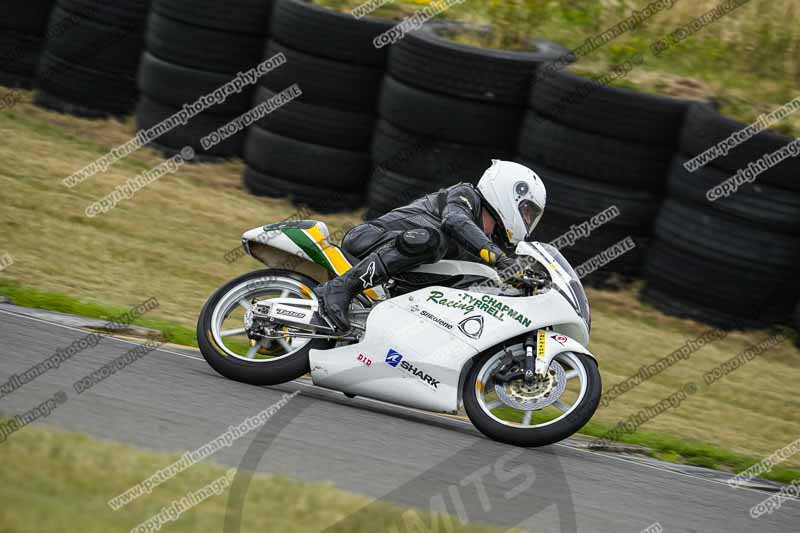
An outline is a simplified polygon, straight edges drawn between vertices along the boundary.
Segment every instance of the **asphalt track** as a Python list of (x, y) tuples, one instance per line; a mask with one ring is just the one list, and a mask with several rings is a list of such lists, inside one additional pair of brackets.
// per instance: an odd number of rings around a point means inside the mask
[[(350, 400), (339, 394), (296, 382), (270, 388), (249, 386), (221, 378), (195, 352), (157, 349), (79, 396), (72, 387), (76, 381), (134, 347), (136, 342), (108, 338), (0, 399), (0, 412), (9, 417), (26, 411), (63, 389), (69, 400), (41, 422), (151, 450), (176, 452), (198, 448), (236, 424), (280, 400), (286, 392), (301, 391), (258, 431), (248, 434), (212, 457), (218, 463), (285, 475), (305, 481), (330, 482), (343, 489), (372, 498), (427, 509), (443, 509), (465, 520), (539, 532), (637, 533), (657, 522), (665, 532), (795, 532), (800, 522), (800, 501), (785, 502), (780, 510), (753, 520), (748, 510), (770, 495), (766, 492), (732, 488), (709, 479), (679, 474), (618, 456), (589, 452), (565, 445), (526, 450), (491, 442), (460, 421), (428, 415), (367, 400)], [(0, 310), (0, 384), (87, 334), (83, 331)], [(346, 520), (335, 530), (346, 531)], [(120, 524), (123, 531), (136, 524)]]

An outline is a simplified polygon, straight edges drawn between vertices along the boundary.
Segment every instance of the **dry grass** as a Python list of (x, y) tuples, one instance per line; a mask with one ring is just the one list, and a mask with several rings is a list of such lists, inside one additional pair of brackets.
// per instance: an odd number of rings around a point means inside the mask
[[(96, 122), (60, 116), (24, 103), (0, 113), (0, 188), (4, 205), (0, 213), (0, 253), (9, 252), (16, 262), (0, 273), (0, 281), (10, 280), (45, 290), (60, 292), (86, 301), (124, 307), (156, 295), (162, 306), (152, 315), (192, 328), (202, 303), (214, 289), (235, 276), (259, 266), (248, 257), (227, 265), (222, 256), (238, 244), (242, 230), (290, 216), (295, 210), (288, 202), (256, 198), (245, 193), (240, 186), (241, 163), (184, 166), (176, 175), (168, 175), (108, 213), (91, 220), (83, 216), (84, 207), (135, 174), (161, 162), (155, 151), (144, 150), (71, 190), (60, 184), (62, 179), (130, 136), (134, 127), (114, 121)], [(800, 437), (800, 400), (795, 393), (800, 379), (800, 351), (787, 342), (683, 403), (680, 408), (657, 417), (641, 428), (695, 439), (759, 458)], [(667, 317), (637, 301), (634, 289), (617, 293), (592, 291), (593, 319), (592, 350), (599, 356), (606, 389), (674, 350), (707, 328), (698, 324)], [(596, 420), (611, 424), (673, 393), (684, 381), (702, 382), (702, 373), (768, 336), (768, 332), (737, 332), (707, 347), (599, 411)], [(335, 228), (343, 228), (360, 220), (357, 212), (325, 218)], [(800, 457), (794, 457), (786, 465), (800, 465)]]
[[(26, 427), (0, 445), (0, 458), (4, 465), (0, 472), (0, 531), (26, 533), (43, 532), (126, 533), (183, 497), (219, 479), (226, 471), (220, 466), (204, 463), (193, 466), (118, 511), (112, 511), (107, 501), (178, 459), (178, 455), (146, 453), (123, 445), (95, 440), (76, 434), (51, 431), (35, 427)], [(283, 532), (292, 533), (331, 532), (366, 533), (395, 529), (402, 530), (407, 519), (416, 517), (425, 526), (414, 530), (420, 533), (439, 532), (439, 523), (449, 531), (464, 533), (491, 533), (497, 529), (473, 525), (462, 526), (454, 517), (440, 517), (433, 521), (427, 513), (418, 513), (351, 494), (323, 484), (304, 484), (281, 477), (257, 475), (248, 484), (241, 506), (241, 532)], [(220, 531), (225, 529), (230, 490), (226, 489), (181, 514), (178, 521), (163, 525), (166, 531), (178, 533)], [(233, 517), (238, 507), (232, 507)]]
[[(643, 426), (643, 430), (676, 435), (701, 441), (747, 455), (762, 456), (800, 438), (800, 400), (795, 393), (797, 380), (800, 376), (800, 351), (788, 340), (711, 386), (704, 386), (702, 375), (750, 346), (768, 338), (775, 331), (737, 331), (698, 350), (688, 360), (680, 362), (599, 410), (596, 420), (613, 424), (670, 395), (687, 382), (695, 382), (701, 390), (675, 410), (657, 417)], [(589, 297), (593, 307), (593, 333), (591, 348), (600, 358), (605, 391), (637, 372), (642, 365), (651, 364), (681, 347), (687, 340), (697, 337), (711, 328), (691, 321), (673, 319), (640, 304), (632, 290), (618, 293), (591, 290)], [(800, 456), (794, 456), (785, 466), (800, 466)]]
[[(258, 266), (250, 257), (228, 264), (222, 259), (225, 253), (240, 244), (241, 232), (256, 226), (294, 216), (298, 209), (283, 201), (253, 198), (241, 186), (242, 163), (234, 162), (218, 165), (185, 165), (175, 175), (167, 175), (107, 213), (90, 220), (83, 213), (87, 205), (112, 191), (118, 184), (163, 161), (157, 153), (147, 148), (70, 190), (60, 181), (113, 147), (126, 141), (134, 130), (131, 123), (79, 120), (44, 111), (29, 104), (21, 104), (0, 114), (0, 135), (5, 140), (0, 147), (0, 183), (4, 204), (0, 217), (0, 249), (11, 253), (15, 263), (0, 275), (42, 289), (96, 297), (100, 301), (126, 306), (156, 295), (161, 302), (161, 314), (181, 324), (191, 326), (211, 287), (220, 285), (226, 280)], [(360, 218), (355, 214), (326, 217), (332, 232), (355, 223)]]

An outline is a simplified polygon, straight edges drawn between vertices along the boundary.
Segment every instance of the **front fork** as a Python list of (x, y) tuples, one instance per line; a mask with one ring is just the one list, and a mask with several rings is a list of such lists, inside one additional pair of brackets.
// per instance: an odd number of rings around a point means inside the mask
[[(546, 375), (549, 367), (548, 359), (546, 357), (546, 330), (538, 330), (527, 335), (523, 343), (525, 352), (524, 356), (512, 357), (509, 351), (503, 360), (499, 371), (494, 375), (496, 382), (505, 383), (520, 379), (524, 380), (526, 384), (531, 385), (535, 380), (537, 376), (542, 377)], [(518, 370), (514, 372), (507, 371), (516, 361)]]
[(524, 371), (524, 381), (529, 385), (533, 383), (535, 375), (536, 357), (535, 349), (536, 343), (536, 335), (530, 334), (525, 338), (524, 345), (525, 350)]
[(527, 384), (531, 384), (534, 380), (535, 376), (546, 376), (549, 365), (546, 359), (546, 330), (538, 330), (529, 334), (524, 341), (525, 352), (524, 379)]

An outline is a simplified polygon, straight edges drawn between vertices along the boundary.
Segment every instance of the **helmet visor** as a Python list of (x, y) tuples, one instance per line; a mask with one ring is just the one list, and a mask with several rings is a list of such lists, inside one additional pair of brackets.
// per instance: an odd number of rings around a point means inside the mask
[(539, 221), (543, 213), (543, 209), (531, 200), (524, 200), (519, 203), (518, 208), (526, 228), (526, 240), (532, 236), (532, 233)]

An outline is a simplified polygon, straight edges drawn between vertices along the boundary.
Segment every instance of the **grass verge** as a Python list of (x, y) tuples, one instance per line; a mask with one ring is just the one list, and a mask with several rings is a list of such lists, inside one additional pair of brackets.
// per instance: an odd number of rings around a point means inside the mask
[[(13, 281), (0, 280), (0, 295), (8, 297), (16, 305), (78, 315), (85, 317), (111, 321), (129, 311), (123, 308), (103, 305), (74, 298), (67, 295), (55, 292), (47, 292), (28, 287), (24, 287)], [(132, 321), (130, 324), (162, 331), (165, 340), (181, 345), (197, 347), (196, 333), (194, 329), (165, 320), (149, 318), (145, 315)]]
[[(710, 468), (735, 473), (742, 472), (760, 460), (755, 458), (731, 452), (709, 444), (685, 439), (672, 435), (667, 435), (645, 431), (638, 431), (629, 435), (622, 435), (618, 440), (625, 443), (646, 446), (652, 450), (651, 457), (670, 462)], [(760, 476), (764, 479), (784, 483), (800, 479), (800, 470), (777, 466)], [(597, 422), (590, 422), (580, 431), (583, 434), (600, 438), (604, 438), (613, 427)]]
[[(115, 512), (107, 505), (108, 500), (179, 459), (179, 455), (149, 453), (120, 444), (92, 439), (84, 435), (57, 431), (36, 426), (23, 428), (0, 445), (0, 500), (0, 530), (18, 533), (51, 532), (113, 533), (128, 532), (183, 497), (215, 481), (227, 472), (222, 466), (205, 463), (195, 465), (152, 491)], [(440, 516), (433, 522), (430, 515), (379, 502), (371, 503), (366, 498), (350, 494), (325, 484), (305, 484), (282, 477), (257, 475), (252, 478), (242, 504), (241, 532), (273, 532), (302, 533), (326, 531), (330, 533), (371, 533), (378, 531), (402, 530), (407, 520), (418, 517), (424, 526), (414, 530), (420, 533), (440, 531), (439, 526), (449, 521), (453, 528), (445, 530), (463, 533), (490, 533), (499, 530), (478, 526), (462, 526), (457, 519)], [(175, 532), (222, 531), (228, 505), (229, 489), (224, 490), (183, 513), (177, 521), (169, 524), (168, 531)], [(346, 518), (346, 529), (336, 524)]]

